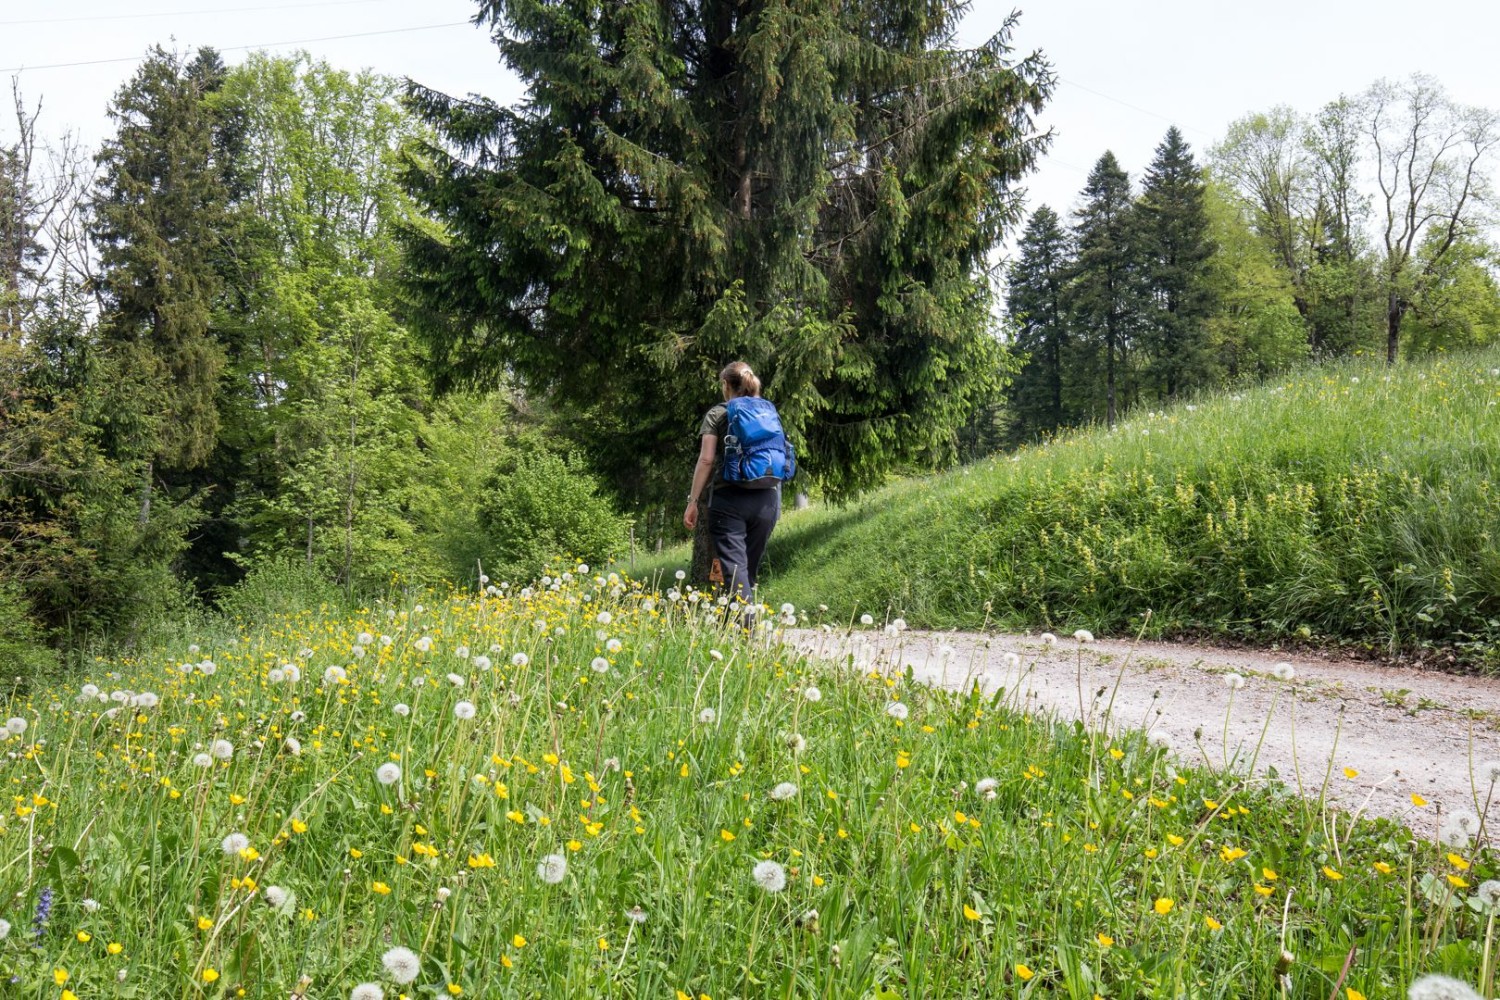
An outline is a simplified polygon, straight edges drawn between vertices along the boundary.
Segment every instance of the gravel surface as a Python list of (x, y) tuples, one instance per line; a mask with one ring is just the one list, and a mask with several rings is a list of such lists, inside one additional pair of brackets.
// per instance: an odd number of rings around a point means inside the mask
[[(1163, 643), (1108, 641), (1081, 643), (1066, 635), (1050, 646), (1036, 636), (905, 632), (892, 636), (876, 630), (834, 633), (795, 629), (786, 640), (810, 654), (867, 669), (912, 669), (915, 679), (951, 688), (964, 688), (977, 679), (987, 693), (1002, 688), (1016, 701), (1100, 728), (1146, 729), (1186, 762), (1254, 771), (1260, 777), (1272, 768), (1288, 786), (1316, 797), (1326, 784), (1328, 799), (1340, 809), (1400, 819), (1425, 836), (1435, 837), (1441, 811), (1490, 808), (1491, 824), (1500, 818), (1500, 786), (1492, 797), (1481, 765), (1500, 760), (1500, 681), (1422, 670), (1296, 655)], [(1289, 682), (1274, 676), (1277, 663), (1289, 664), (1295, 675)], [(1243, 678), (1243, 687), (1231, 690), (1231, 673)], [(1413, 804), (1414, 794), (1428, 801), (1422, 808)]]

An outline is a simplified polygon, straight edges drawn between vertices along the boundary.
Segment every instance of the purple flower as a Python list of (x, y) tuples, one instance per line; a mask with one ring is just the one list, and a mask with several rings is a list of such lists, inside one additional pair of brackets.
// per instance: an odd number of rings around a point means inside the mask
[(33, 927), (35, 935), (38, 939), (43, 936), (52, 911), (54, 896), (50, 887), (43, 887), (38, 896), (37, 905), (33, 920)]

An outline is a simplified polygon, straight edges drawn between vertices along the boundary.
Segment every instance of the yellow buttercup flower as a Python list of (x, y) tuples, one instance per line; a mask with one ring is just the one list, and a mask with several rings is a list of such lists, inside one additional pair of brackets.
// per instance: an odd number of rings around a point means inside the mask
[(1159, 915), (1166, 915), (1171, 912), (1175, 904), (1171, 898), (1162, 897), (1155, 900), (1153, 907), (1154, 911)]
[(963, 914), (966, 919), (970, 921), (976, 921), (980, 919), (980, 913), (976, 910), (967, 904), (963, 905)]
[(1034, 976), (1034, 972), (1029, 967), (1024, 964), (1018, 964), (1016, 967), (1016, 974), (1023, 982), (1028, 981)]

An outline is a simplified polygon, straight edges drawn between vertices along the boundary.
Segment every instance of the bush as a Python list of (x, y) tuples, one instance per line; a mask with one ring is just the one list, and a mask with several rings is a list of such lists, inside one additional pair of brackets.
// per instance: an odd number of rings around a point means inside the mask
[(315, 566), (309, 566), (305, 560), (289, 555), (278, 555), (267, 559), (254, 566), (243, 579), (223, 593), (218, 602), (219, 609), (225, 616), (249, 623), (264, 623), (276, 617), (321, 607), (338, 608), (345, 604), (345, 593)]
[(549, 560), (574, 557), (600, 563), (623, 545), (629, 523), (602, 493), (598, 480), (573, 461), (542, 450), (515, 451), (501, 460), (487, 479), (478, 506), (478, 520), (489, 557), (485, 568), (490, 574), (524, 578), (537, 574)]
[(56, 653), (44, 644), (42, 632), (30, 616), (30, 610), (18, 587), (13, 584), (0, 584), (0, 668), (8, 676), (26, 678), (56, 667), (57, 663)]

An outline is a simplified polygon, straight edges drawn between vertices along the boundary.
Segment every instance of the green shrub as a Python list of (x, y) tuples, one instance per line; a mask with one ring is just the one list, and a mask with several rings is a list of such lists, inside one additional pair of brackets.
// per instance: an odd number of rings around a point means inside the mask
[(56, 667), (57, 659), (55, 652), (46, 646), (41, 630), (30, 616), (30, 610), (18, 587), (13, 584), (0, 584), (0, 671), (7, 677), (30, 677)]
[(303, 559), (284, 554), (265, 559), (253, 566), (243, 579), (222, 594), (218, 602), (219, 611), (227, 617), (250, 623), (264, 623), (274, 618), (321, 607), (340, 608), (347, 602), (345, 592), (326, 577), (317, 565), (310, 565)]
[(599, 482), (576, 462), (540, 449), (513, 452), (501, 460), (487, 479), (478, 506), (478, 520), (487, 552), (486, 569), (491, 575), (524, 578), (534, 575), (551, 559), (578, 558), (599, 563), (623, 546), (628, 524), (601, 490)]

